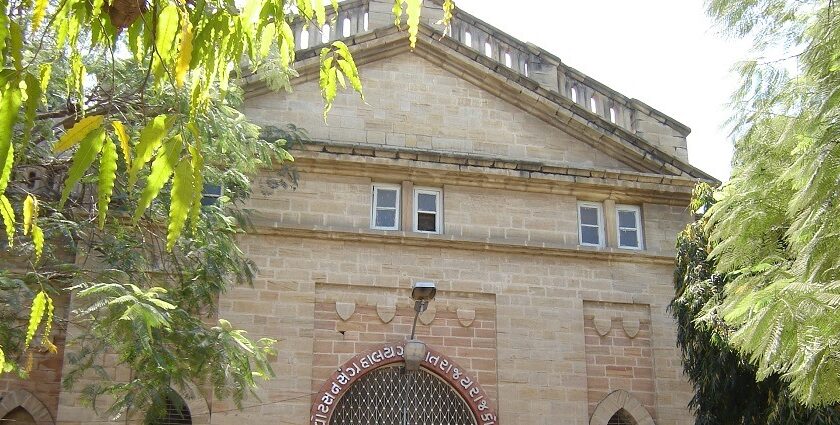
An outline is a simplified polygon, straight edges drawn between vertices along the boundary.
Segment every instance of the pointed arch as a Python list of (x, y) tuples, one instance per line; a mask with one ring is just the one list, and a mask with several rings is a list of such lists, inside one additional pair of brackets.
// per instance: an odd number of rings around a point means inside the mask
[(589, 424), (592, 425), (607, 425), (612, 417), (618, 412), (623, 410), (637, 425), (656, 425), (648, 410), (635, 398), (628, 392), (624, 390), (617, 390), (610, 393), (599, 402), (592, 415)]
[(33, 394), (26, 390), (19, 389), (8, 392), (2, 395), (2, 399), (0, 399), (0, 418), (4, 417), (15, 409), (19, 407), (25, 410), (31, 415), (37, 425), (54, 425), (54, 420), (51, 414), (45, 405)]
[(193, 425), (209, 425), (211, 421), (210, 408), (206, 398), (202, 394), (198, 387), (191, 383), (187, 383), (184, 388), (172, 388), (181, 398), (189, 411)]

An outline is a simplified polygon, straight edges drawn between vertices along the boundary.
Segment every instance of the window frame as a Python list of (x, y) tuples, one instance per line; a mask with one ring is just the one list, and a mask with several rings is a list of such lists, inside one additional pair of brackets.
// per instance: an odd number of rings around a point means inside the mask
[[(616, 214), (616, 242), (618, 247), (622, 249), (643, 250), (643, 237), (641, 217), (641, 207), (634, 205), (617, 204), (615, 208)], [(626, 246), (621, 243), (621, 229), (630, 230), (635, 230), (637, 233), (637, 246)], [(625, 212), (632, 211), (635, 215), (635, 220), (636, 228), (621, 227), (620, 223), (620, 212)]]
[[(376, 230), (399, 230), (401, 222), (401, 186), (396, 184), (378, 183), (372, 184), (371, 203), (370, 228)], [(376, 214), (379, 209), (386, 210), (391, 210), (391, 207), (385, 207), (379, 208), (377, 201), (378, 201), (378, 189), (391, 190), (396, 190), (395, 209), (395, 219), (393, 227), (381, 226), (376, 226)]]
[[(442, 234), (443, 232), (442, 225), (443, 227), (443, 192), (441, 188), (423, 187), (415, 187), (413, 191), (413, 232), (432, 234)], [(418, 217), (419, 212), (429, 213), (431, 211), (421, 211), (418, 209), (419, 205), (419, 194), (434, 194), (436, 198), (435, 225), (436, 231), (419, 230), (418, 227), (419, 222)]]
[[(577, 219), (578, 223), (579, 245), (593, 247), (605, 247), (605, 230), (604, 209), (602, 203), (581, 201), (577, 203)], [(583, 234), (582, 229), (584, 226), (589, 227), (594, 227), (591, 225), (582, 223), (581, 216), (581, 207), (594, 208), (597, 210), (598, 224), (598, 231), (599, 243), (595, 244), (584, 242), (582, 236)]]

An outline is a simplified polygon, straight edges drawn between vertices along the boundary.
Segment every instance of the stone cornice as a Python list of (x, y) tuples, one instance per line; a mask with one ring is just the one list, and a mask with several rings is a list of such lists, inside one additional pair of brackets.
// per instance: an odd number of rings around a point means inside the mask
[[(592, 114), (560, 95), (540, 87), (535, 81), (514, 72), (455, 41), (440, 37), (440, 33), (422, 23), (415, 53), (428, 60), (443, 65), (452, 72), (508, 102), (521, 108), (555, 127), (643, 172), (690, 177), (712, 182), (718, 182), (712, 176), (662, 151), (640, 137)], [(360, 34), (344, 39), (353, 53), (356, 64), (368, 63), (410, 51), (404, 36), (394, 26)], [(292, 80), (292, 85), (318, 80), (319, 70), (318, 48), (298, 51), (296, 68), (300, 75)], [(244, 77), (247, 98), (269, 93), (268, 89), (255, 74)]]
[(519, 191), (570, 195), (593, 201), (612, 199), (618, 202), (640, 203), (645, 202), (685, 207), (689, 202), (692, 189), (697, 180), (684, 177), (658, 175), (615, 170), (578, 168), (555, 164), (509, 160), (498, 158), (435, 152), (414, 149), (345, 144), (316, 142), (304, 145), (304, 150), (294, 150), (295, 164), (299, 171), (323, 174), (333, 174), (369, 178), (382, 181), (398, 180), (410, 180), (430, 185), (455, 185)]
[(253, 217), (254, 231), (248, 231), (250, 235), (270, 235), (282, 237), (347, 242), (368, 243), (380, 245), (396, 245), (414, 247), (474, 251), (583, 259), (609, 262), (638, 263), (673, 266), (674, 262), (673, 253), (641, 251), (631, 251), (612, 248), (592, 248), (580, 246), (571, 247), (552, 243), (513, 242), (508, 240), (487, 238), (472, 238), (463, 236), (428, 234), (398, 231), (383, 231), (368, 229), (348, 229), (325, 226), (294, 226), (275, 222), (269, 218)]

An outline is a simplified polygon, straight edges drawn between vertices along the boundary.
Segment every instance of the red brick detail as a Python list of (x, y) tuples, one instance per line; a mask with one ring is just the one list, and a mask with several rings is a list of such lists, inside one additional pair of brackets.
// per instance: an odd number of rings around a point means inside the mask
[[(381, 367), (404, 361), (403, 353), (405, 341), (394, 344), (385, 344), (357, 355), (342, 365), (326, 380), (317, 393), (311, 409), (310, 425), (327, 425), (343, 395), (364, 375)], [(427, 347), (427, 352), (420, 366), (441, 378), (456, 390), (469, 407), (479, 425), (498, 425), (496, 410), (487, 394), (473, 377), (450, 358), (433, 349)]]

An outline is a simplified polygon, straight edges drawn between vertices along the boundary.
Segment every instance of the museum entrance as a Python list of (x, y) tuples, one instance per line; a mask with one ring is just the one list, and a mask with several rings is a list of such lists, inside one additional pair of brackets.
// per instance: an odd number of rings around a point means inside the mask
[(350, 387), (346, 394), (340, 399), (330, 424), (335, 425), (351, 425), (367, 424), (390, 425), (476, 425), (471, 409), (454, 388), (435, 375), (422, 369), (411, 373), (405, 373), (401, 363), (390, 366), (381, 367), (366, 374)]

